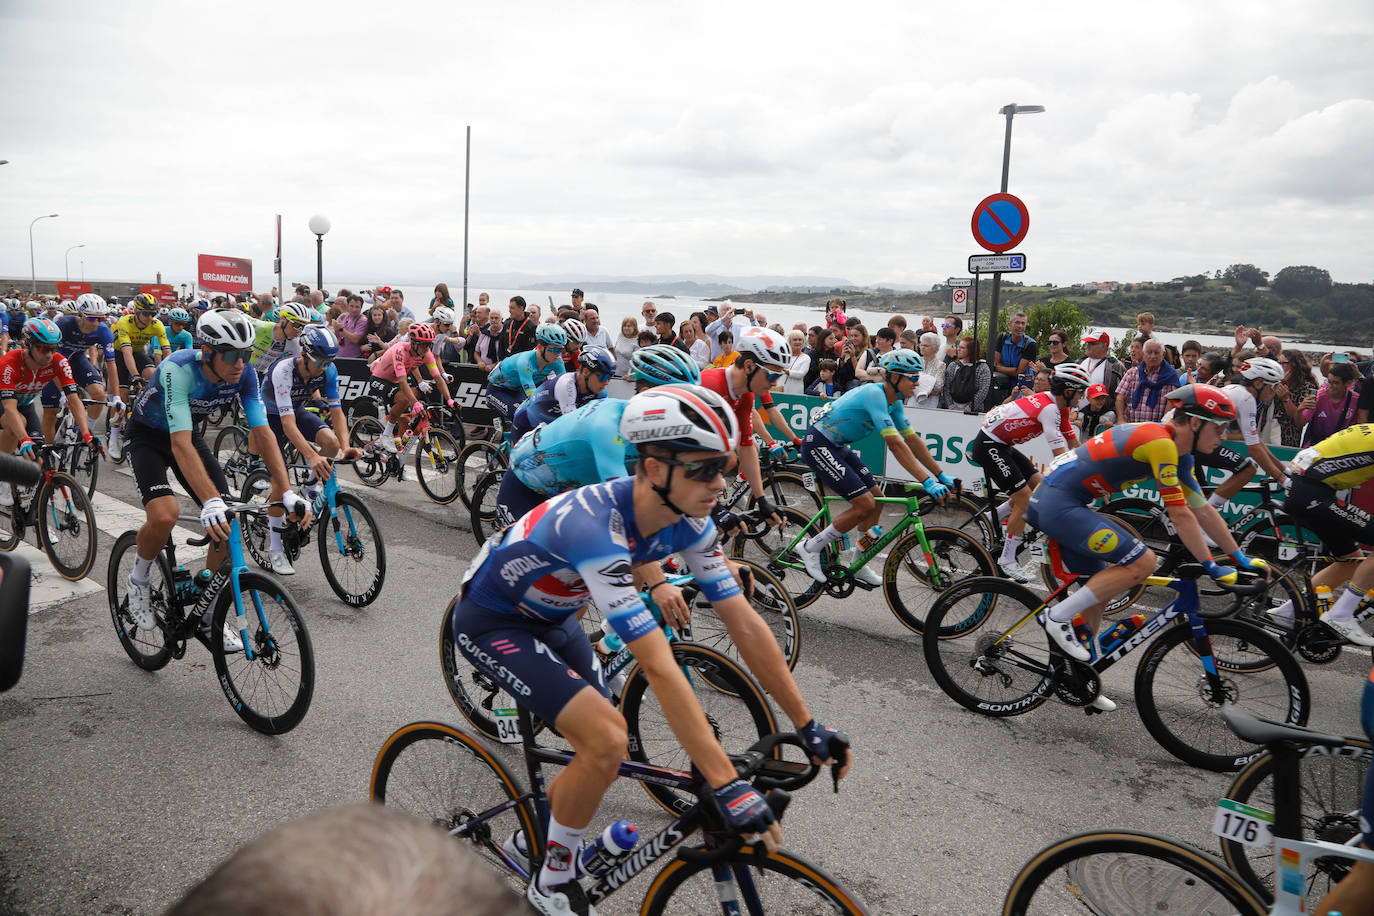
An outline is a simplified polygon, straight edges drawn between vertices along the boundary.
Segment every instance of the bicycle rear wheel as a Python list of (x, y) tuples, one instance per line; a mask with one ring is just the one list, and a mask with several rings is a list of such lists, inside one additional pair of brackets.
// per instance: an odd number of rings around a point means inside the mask
[(1112, 832), (1083, 833), (1054, 843), (1034, 856), (1014, 878), (1002, 908), (1002, 916), (1060, 916), (1072, 913), (1100, 913), (1115, 916), (1154, 916), (1164, 913), (1264, 916), (1268, 907), (1243, 882), (1207, 854), (1148, 833)]
[(1042, 705), (1051, 693), (1052, 681), (1048, 636), (1033, 618), (1042, 604), (1026, 587), (1002, 578), (978, 577), (963, 581), (939, 596), (927, 616), (923, 640), (923, 653), (933, 677), (946, 694), (966, 708), (983, 715), (1001, 717), (1020, 715)]
[[(248, 553), (261, 568), (270, 571), (270, 527), (267, 515), (259, 513), (245, 513), (240, 516), (241, 539)], [(271, 483), (270, 475), (265, 468), (260, 468), (247, 475), (239, 497), (241, 502), (264, 506), (270, 501)], [(297, 557), (287, 557), (294, 563)]]
[[(232, 481), (236, 481), (238, 476), (245, 476), (256, 467), (258, 459), (248, 448), (248, 436), (246, 430), (237, 426), (229, 426), (224, 428), (217, 434), (213, 450), (216, 459)], [(127, 454), (127, 439), (123, 450)]]
[(942, 505), (928, 496), (922, 496), (919, 505), (923, 523), (928, 527), (938, 527), (951, 528), (972, 535), (990, 552), (995, 542), (996, 534), (989, 519), (980, 502), (965, 495), (955, 496), (951, 494)]
[(496, 444), (485, 440), (475, 439), (465, 446), (458, 455), (457, 464), (457, 485), (458, 495), (466, 508), (471, 509), (471, 497), (476, 484), (487, 471), (496, 468), (506, 468), (509, 459)]
[(305, 622), (288, 593), (274, 579), (250, 570), (239, 573), (239, 595), (244, 613), (240, 636), (255, 656), (250, 660), (245, 651), (226, 653), (224, 645), (224, 627), (227, 620), (231, 626), (238, 627), (231, 579), (226, 581), (219, 594), (211, 624), (211, 652), (220, 684), (232, 708), (251, 728), (264, 734), (281, 734), (291, 730), (304, 718), (312, 699), (315, 676), (313, 650)]
[(386, 572), (386, 552), (382, 534), (374, 518), (361, 499), (349, 493), (337, 492), (333, 514), (321, 514), (316, 534), (322, 569), (329, 585), (339, 599), (353, 607), (368, 606), (379, 596), (384, 584)]
[[(784, 554), (784, 550), (801, 531), (809, 536), (821, 530), (828, 521), (820, 518), (811, 526), (812, 518), (790, 507), (778, 507), (785, 523), (777, 528), (770, 528), (761, 523), (745, 526), (746, 530), (735, 538), (730, 547), (731, 559), (744, 560), (775, 570), (779, 578), (786, 583), (796, 608), (801, 609), (810, 605), (824, 594), (823, 585), (814, 581), (801, 567), (801, 561), (794, 548)], [(832, 545), (826, 548), (827, 562), (837, 562), (837, 548)], [(776, 559), (797, 565), (796, 569), (774, 565)]]
[(499, 528), (498, 509), (498, 497), (501, 483), (505, 472), (499, 469), (494, 469), (486, 472), (479, 478), (473, 490), (470, 500), (470, 528), (478, 546), (484, 544), (487, 538)]
[(97, 529), (89, 498), (81, 485), (66, 474), (54, 472), (42, 486), (38, 495), (37, 518), (39, 539), (54, 568), (63, 578), (74, 581), (85, 577), (93, 567), (96, 557)]
[[(388, 457), (384, 450), (374, 444), (381, 435), (383, 428), (381, 421), (375, 417), (365, 415), (358, 418), (349, 430), (349, 446), (364, 449), (364, 455), (353, 464), (354, 472), (364, 484), (374, 487), (380, 486), (385, 477)], [(372, 451), (367, 449), (372, 445)]]
[(904, 626), (918, 634), (923, 632), (926, 615), (939, 594), (955, 584), (974, 576), (994, 576), (997, 572), (990, 555), (974, 535), (949, 528), (925, 527), (924, 532), (931, 551), (927, 554), (915, 532), (911, 531), (891, 546), (883, 572), (883, 592), (890, 610)]
[(370, 799), (423, 819), (456, 838), (499, 871), (513, 889), (523, 895), (530, 873), (529, 862), (507, 858), (501, 846), (516, 830), (522, 830), (536, 862), (543, 851), (543, 825), (538, 823), (529, 796), (521, 791), (512, 774), (479, 741), (451, 726), (435, 722), (415, 722), (401, 728), (386, 739), (375, 760), (370, 783)]
[[(799, 656), (801, 640), (795, 604), (780, 580), (763, 566), (748, 560), (736, 560), (740, 565), (748, 567), (754, 576), (754, 590), (750, 603), (772, 632), (790, 669), (794, 669)], [(684, 640), (715, 649), (739, 664), (745, 664), (725, 625), (708, 600), (699, 597), (692, 605), (692, 617), (689, 625), (680, 629)]]
[(817, 866), (784, 850), (759, 856), (752, 846), (746, 845), (730, 859), (724, 881), (718, 882), (711, 866), (675, 859), (657, 875), (648, 890), (642, 912), (648, 916), (685, 916), (722, 911), (725, 900), (734, 899), (739, 906), (738, 912), (761, 912), (787, 914), (867, 914), (868, 910), (862, 900)]
[(142, 630), (137, 627), (128, 611), (128, 580), (136, 558), (136, 531), (127, 531), (117, 539), (112, 549), (107, 569), (107, 597), (113, 624), (121, 645), (134, 663), (145, 670), (156, 671), (166, 666), (172, 657), (172, 647), (166, 637), (165, 623), (171, 616), (175, 600), (172, 594), (173, 578), (164, 554), (159, 553), (150, 571), (151, 606), (160, 624), (153, 630)]
[[(824, 504), (817, 486), (808, 487), (802, 475), (791, 471), (779, 470), (764, 478), (765, 493), (771, 498), (775, 495), (783, 500), (776, 505), (790, 507), (809, 515), (819, 511)], [(757, 508), (756, 500), (750, 498), (750, 510)]]
[(456, 439), (444, 429), (431, 428), (426, 438), (418, 443), (415, 453), (415, 467), (421, 488), (431, 499), (440, 504), (448, 504), (458, 497), (461, 481), (459, 475), (459, 461), (460, 447)]

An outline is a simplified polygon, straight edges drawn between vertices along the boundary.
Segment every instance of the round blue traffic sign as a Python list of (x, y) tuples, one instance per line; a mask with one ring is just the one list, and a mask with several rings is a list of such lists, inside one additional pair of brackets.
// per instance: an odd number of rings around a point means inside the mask
[(971, 223), (972, 233), (977, 243), (986, 250), (997, 252), (1005, 252), (1019, 245), (1026, 235), (1029, 227), (1029, 218), (1027, 208), (1019, 198), (1007, 193), (997, 193), (989, 196), (980, 202), (974, 210)]

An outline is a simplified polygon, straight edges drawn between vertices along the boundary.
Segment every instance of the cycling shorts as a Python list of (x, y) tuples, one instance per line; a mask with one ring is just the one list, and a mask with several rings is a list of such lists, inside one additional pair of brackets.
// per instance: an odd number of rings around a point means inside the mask
[(816, 473), (818, 481), (823, 483), (840, 497), (851, 500), (877, 486), (876, 479), (856, 451), (847, 445), (836, 445), (813, 426), (806, 433), (803, 439), (800, 454), (801, 460)]
[(466, 598), (458, 598), (452, 616), (452, 633), (456, 646), (473, 665), (492, 676), (519, 704), (548, 723), (555, 723), (560, 712), (585, 687), (590, 686), (609, 700), (610, 695), (601, 666), (576, 615), (570, 615), (560, 624), (552, 624), (516, 614), (491, 611)]
[(525, 400), (523, 392), (504, 389), (488, 384), (484, 392), (484, 396), (488, 407), (494, 411), (509, 425), (513, 424), (515, 414)]
[(1113, 520), (1100, 514), (1060, 488), (1042, 484), (1032, 493), (1025, 520), (1058, 544), (1066, 567), (1071, 571), (1083, 575), (1095, 574), (1111, 565), (1127, 565), (1139, 559), (1147, 549), (1145, 544)]
[(1335, 491), (1323, 484), (1306, 480), (1300, 475), (1293, 475), (1285, 504), (1286, 510), (1294, 521), (1319, 535), (1322, 542), (1334, 557), (1350, 556), (1360, 543), (1374, 543), (1374, 516), (1358, 506), (1337, 499)]
[(378, 378), (374, 376), (370, 378), (367, 394), (378, 401), (381, 415), (388, 413), (393, 405), (396, 393), (399, 388), (399, 383)]
[(1216, 468), (1227, 472), (1231, 475), (1238, 473), (1249, 467), (1257, 466), (1253, 459), (1224, 445), (1219, 445), (1210, 455), (1197, 452), (1193, 453), (1195, 467), (1203, 467)]
[[(174, 457), (170, 433), (134, 421), (129, 424), (128, 441), (126, 447), (141, 502), (145, 506), (155, 498), (176, 495), (168, 483), (167, 473), (169, 466), (187, 494), (200, 506), (200, 501)], [(222, 469), (202, 437), (193, 433), (191, 440), (212, 483), (221, 496), (227, 496), (229, 488)]]
[[(329, 428), (327, 423), (317, 415), (309, 411), (303, 405), (295, 408), (292, 415), (300, 431), (308, 442), (314, 444), (320, 430)], [(268, 412), (267, 417), (268, 426), (275, 436), (279, 447), (284, 450), (288, 442), (278, 414)]]
[(533, 490), (520, 481), (516, 473), (508, 470), (503, 475), (497, 498), (497, 524), (502, 527), (507, 527), (531, 510), (544, 502), (549, 498)]
[(31, 401), (25, 404), (20, 404), (16, 401), (16, 406), (25, 421), (26, 430), (29, 438), (39, 442), (43, 441), (42, 427), (35, 403)]
[[(154, 365), (152, 357), (144, 350), (135, 348), (132, 353), (135, 367), (140, 375), (146, 369)], [(119, 353), (116, 357), (117, 380), (120, 387), (125, 388), (129, 387), (131, 379), (126, 367), (123, 354)]]
[[(94, 367), (84, 351), (79, 351), (67, 357), (76, 383), (79, 388), (84, 389), (94, 384), (103, 382), (103, 374)], [(50, 381), (43, 388), (40, 395), (41, 404), (45, 408), (58, 408), (64, 399), (62, 392), (55, 382)]]
[(1009, 493), (1017, 492), (1028, 485), (1030, 480), (1037, 472), (1031, 460), (1015, 446), (998, 442), (980, 431), (976, 437), (970, 456), (974, 462), (980, 465), (993, 489)]

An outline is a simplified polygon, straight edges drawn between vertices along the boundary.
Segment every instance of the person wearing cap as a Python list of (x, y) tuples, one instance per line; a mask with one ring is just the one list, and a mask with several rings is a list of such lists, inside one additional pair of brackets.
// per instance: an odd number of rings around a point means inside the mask
[[(1110, 351), (1110, 335), (1105, 331), (1087, 333), (1081, 339), (1085, 346), (1085, 357), (1080, 363), (1088, 372), (1092, 383), (1101, 384), (1107, 389), (1108, 399), (1101, 414), (1092, 414), (1090, 420), (1095, 429), (1099, 423), (1107, 427), (1117, 422), (1114, 406), (1115, 393), (1127, 369)], [(1078, 406), (1086, 414), (1091, 408), (1086, 397)], [(1090, 419), (1085, 416), (1085, 423)]]
[(570, 294), (572, 307), (578, 310), (579, 316), (583, 308), (584, 294), (582, 289), (578, 288), (573, 288)]
[(1080, 407), (1076, 412), (1075, 420), (1080, 430), (1080, 440), (1084, 441), (1096, 433), (1101, 425), (1102, 413), (1108, 401), (1108, 393), (1105, 385), (1097, 383), (1090, 386), (1086, 391)]

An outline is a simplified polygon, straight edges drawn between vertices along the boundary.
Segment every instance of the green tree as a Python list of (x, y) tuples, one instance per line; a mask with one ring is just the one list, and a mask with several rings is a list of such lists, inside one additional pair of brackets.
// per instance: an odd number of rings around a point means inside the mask
[(1247, 285), (1251, 287), (1267, 285), (1268, 279), (1268, 273), (1261, 270), (1252, 264), (1232, 264), (1224, 272), (1222, 278), (1223, 282), (1229, 285)]
[(1304, 265), (1285, 267), (1276, 274), (1272, 283), (1274, 291), (1279, 295), (1287, 299), (1325, 297), (1331, 292), (1332, 282), (1329, 272), (1324, 269)]

